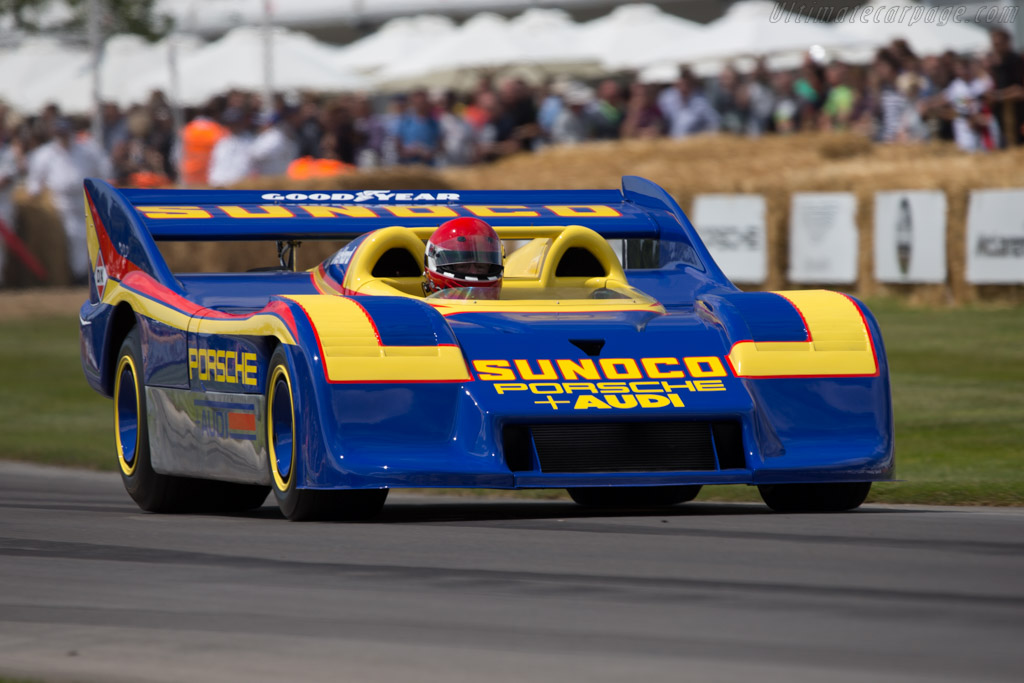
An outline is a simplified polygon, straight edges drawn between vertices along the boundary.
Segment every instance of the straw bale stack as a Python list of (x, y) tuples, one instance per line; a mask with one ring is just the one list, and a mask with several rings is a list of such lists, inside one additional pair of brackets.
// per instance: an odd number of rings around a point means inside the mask
[[(791, 193), (851, 191), (857, 195), (860, 254), (858, 283), (848, 290), (860, 296), (895, 294), (926, 305), (992, 300), (1024, 303), (1024, 286), (974, 286), (964, 281), (967, 198), (971, 189), (1024, 187), (1024, 149), (981, 155), (966, 155), (950, 144), (904, 145), (873, 145), (860, 136), (849, 134), (806, 134), (794, 136), (774, 136), (753, 140), (720, 135), (678, 141), (648, 140), (601, 142), (546, 149), (532, 155), (519, 155), (488, 166), (444, 171), (444, 176), (453, 186), (466, 189), (579, 188), (618, 187), (621, 175), (641, 175), (663, 185), (687, 211), (698, 193), (759, 193), (766, 197), (769, 274), (765, 289), (796, 287), (786, 280)], [(947, 285), (884, 285), (873, 281), (873, 201), (877, 190), (939, 189), (947, 192), (947, 249), (950, 278)]]
[[(791, 193), (851, 191), (857, 195), (860, 254), (858, 283), (847, 289), (860, 296), (894, 294), (922, 304), (939, 305), (987, 300), (1024, 304), (1024, 286), (975, 286), (965, 282), (965, 243), (968, 194), (972, 189), (1024, 187), (1024, 148), (982, 155), (965, 155), (950, 144), (876, 145), (855, 134), (803, 134), (792, 136), (771, 136), (755, 140), (719, 135), (683, 140), (598, 141), (575, 146), (550, 147), (533, 154), (522, 154), (489, 165), (447, 169), (439, 172), (421, 167), (394, 168), (305, 181), (283, 178), (259, 178), (239, 184), (238, 189), (323, 191), (365, 189), (573, 189), (618, 187), (622, 175), (642, 175), (664, 186), (689, 211), (696, 195), (704, 193), (760, 193), (766, 198), (769, 274), (764, 289), (781, 289), (795, 286), (786, 281)], [(949, 279), (944, 285), (884, 285), (873, 281), (873, 201), (878, 190), (938, 189), (947, 192), (947, 251)], [(161, 243), (161, 248), (174, 272), (240, 271), (276, 263), (275, 246), (267, 243), (241, 242), (237, 243)], [(64, 259), (63, 263), (46, 263), (59, 285), (67, 282), (67, 269), (58, 217), (43, 201), (19, 196), (19, 233), (31, 241), (33, 252), (49, 260)], [(306, 242), (299, 251), (299, 266), (307, 269), (332, 253), (344, 242)]]
[(60, 216), (46, 193), (35, 198), (20, 188), (13, 193), (16, 209), (15, 225), (12, 229), (47, 271), (50, 280), (42, 283), (35, 274), (18, 260), (10, 250), (6, 250), (7, 266), (4, 271), (5, 284), (10, 287), (67, 286), (71, 284), (72, 278), (69, 266), (65, 234)]

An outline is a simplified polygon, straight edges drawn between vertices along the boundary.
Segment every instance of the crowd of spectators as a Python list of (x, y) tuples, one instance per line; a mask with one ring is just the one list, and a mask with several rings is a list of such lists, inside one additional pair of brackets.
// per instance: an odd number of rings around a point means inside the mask
[[(268, 108), (256, 95), (234, 91), (214, 99), (201, 109), (184, 111), (179, 136), (173, 109), (162, 92), (124, 112), (112, 103), (102, 107), (102, 138), (91, 137), (89, 120), (63, 117), (54, 105), (31, 117), (21, 117), (0, 105), (0, 222), (12, 226), (11, 187), (21, 179), (31, 194), (48, 189), (65, 220), (69, 238), (78, 243), (84, 230), (78, 196), (82, 176), (97, 175), (126, 186), (229, 186), (253, 176), (289, 175), (296, 178), (339, 174), (355, 168), (415, 164), (438, 166), (482, 163), (549, 145), (569, 145), (597, 139), (669, 137), (680, 138), (713, 132), (752, 136), (819, 130), (854, 130), (881, 142), (912, 142), (933, 139), (952, 140), (965, 151), (978, 152), (1024, 143), (1024, 63), (1004, 30), (992, 30), (992, 52), (980, 58), (952, 54), (920, 58), (901, 40), (878, 52), (870, 66), (856, 67), (837, 62), (822, 65), (808, 56), (800, 69), (771, 73), (763, 61), (748, 75), (727, 66), (716, 78), (701, 80), (685, 67), (674, 84), (660, 86), (611, 77), (594, 84), (558, 79), (533, 88), (521, 80), (483, 77), (469, 93), (413, 91), (406, 94), (373, 97), (359, 93), (335, 96), (303, 95), (294, 100), (278, 95)], [(83, 254), (72, 254), (72, 269), (81, 280), (88, 262)]]

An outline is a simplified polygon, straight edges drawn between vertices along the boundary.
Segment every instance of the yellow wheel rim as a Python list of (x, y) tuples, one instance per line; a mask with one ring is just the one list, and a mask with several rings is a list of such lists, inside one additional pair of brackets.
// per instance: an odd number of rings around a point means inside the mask
[(287, 370), (282, 364), (274, 368), (268, 384), (267, 433), (270, 469), (277, 489), (282, 492), (286, 491), (290, 485), (294, 469), (296, 448), (295, 441), (295, 419), (290, 380)]
[(121, 471), (127, 476), (131, 476), (137, 468), (140, 436), (141, 397), (136, 368), (132, 358), (126, 355), (119, 360), (115, 374), (114, 401), (114, 418), (116, 450)]

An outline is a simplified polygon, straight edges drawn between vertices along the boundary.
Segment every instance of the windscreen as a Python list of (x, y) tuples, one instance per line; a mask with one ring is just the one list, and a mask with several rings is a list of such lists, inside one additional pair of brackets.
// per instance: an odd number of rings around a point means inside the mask
[(657, 303), (654, 299), (632, 288), (622, 287), (611, 288), (607, 287), (590, 288), (584, 287), (555, 287), (543, 289), (520, 287), (487, 288), (479, 287), (447, 288), (430, 294), (427, 299), (451, 301), (464, 300), (489, 301), (510, 301), (539, 300), (555, 302), (568, 302), (584, 300), (614, 300), (625, 302), (648, 304)]

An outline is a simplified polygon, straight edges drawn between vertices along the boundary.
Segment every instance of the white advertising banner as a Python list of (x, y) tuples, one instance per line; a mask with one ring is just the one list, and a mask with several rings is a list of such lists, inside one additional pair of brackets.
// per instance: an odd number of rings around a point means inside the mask
[(970, 193), (967, 220), (966, 241), (966, 280), (973, 284), (1001, 284), (1024, 283), (1024, 189), (976, 190)]
[(858, 266), (858, 236), (856, 222), (856, 196), (851, 193), (796, 193), (792, 195), (790, 218), (788, 279), (793, 282), (851, 284), (856, 282)]
[(947, 202), (945, 193), (941, 191), (893, 191), (876, 193), (874, 204), (874, 270), (877, 281), (891, 283), (944, 283), (947, 278), (946, 237), (946, 224)]
[(715, 261), (729, 279), (737, 283), (761, 284), (767, 279), (766, 206), (764, 197), (756, 194), (706, 194), (695, 197), (693, 212), (694, 225)]

